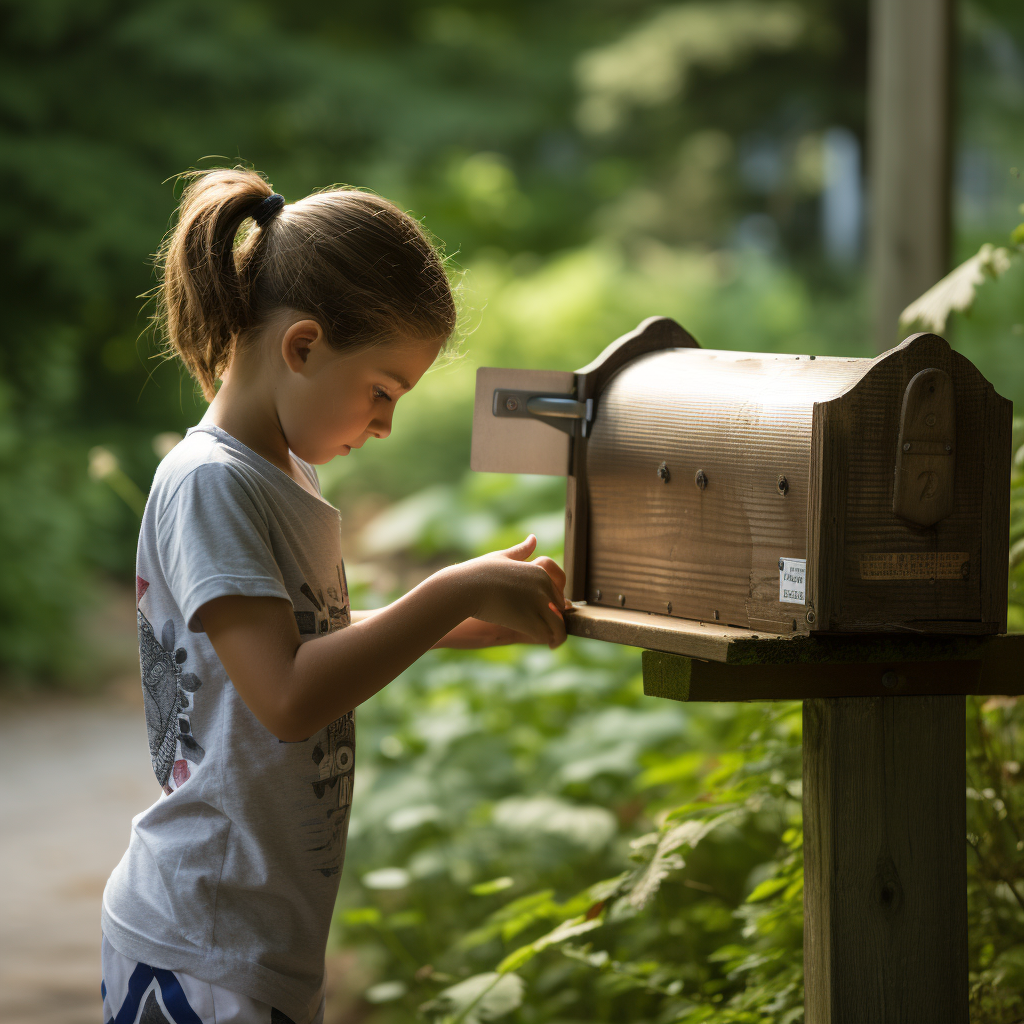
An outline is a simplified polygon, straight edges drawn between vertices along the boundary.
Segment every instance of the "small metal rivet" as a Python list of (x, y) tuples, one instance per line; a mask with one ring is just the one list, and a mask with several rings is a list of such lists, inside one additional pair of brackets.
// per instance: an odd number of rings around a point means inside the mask
[(713, 613), (715, 621), (719, 620), (719, 611), (715, 609)]
[(947, 452), (951, 452), (952, 448), (951, 444), (946, 444), (945, 447), (945, 451)]
[(883, 674), (881, 680), (883, 686), (887, 688), (894, 688), (898, 683), (898, 677), (896, 673), (892, 671), (888, 671)]
[(816, 620), (816, 616), (813, 609), (809, 609), (804, 617), (809, 624), (813, 624)]
[(620, 607), (624, 606), (625, 602), (625, 596), (619, 593), (617, 600)]
[(778, 564), (778, 567), (780, 571), (784, 571), (785, 565), (784, 559), (780, 557)]
[(600, 601), (602, 597), (602, 592), (599, 588), (595, 592), (595, 600)]
[(911, 447), (911, 443), (906, 441), (903, 445), (903, 451), (906, 452), (910, 451)]
[(671, 614), (672, 610), (672, 602), (670, 601), (666, 603), (666, 613)]
[(777, 481), (777, 487), (781, 495), (784, 495), (788, 492), (789, 486), (786, 476), (780, 475)]
[(668, 483), (670, 479), (670, 471), (665, 462), (662, 462), (657, 470), (657, 477), (664, 483)]
[(508, 397), (505, 403), (506, 409), (511, 412), (515, 412), (518, 408), (519, 404), (518, 400), (514, 397)]
[(708, 479), (703, 469), (697, 471), (695, 478), (695, 484), (699, 489), (703, 490), (707, 487)]

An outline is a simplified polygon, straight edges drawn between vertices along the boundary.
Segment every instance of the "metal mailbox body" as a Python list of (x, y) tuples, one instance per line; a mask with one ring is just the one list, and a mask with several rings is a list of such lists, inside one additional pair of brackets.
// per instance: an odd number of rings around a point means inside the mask
[[(566, 520), (567, 595), (576, 602), (663, 617), (692, 619), (772, 633), (851, 632), (995, 633), (1005, 631), (1011, 405), (972, 364), (936, 335), (918, 334), (873, 360), (704, 350), (674, 320), (650, 318), (575, 374), (571, 394), (590, 409), (591, 421), (578, 421), (569, 445)], [(478, 414), (491, 393), (478, 396)]]

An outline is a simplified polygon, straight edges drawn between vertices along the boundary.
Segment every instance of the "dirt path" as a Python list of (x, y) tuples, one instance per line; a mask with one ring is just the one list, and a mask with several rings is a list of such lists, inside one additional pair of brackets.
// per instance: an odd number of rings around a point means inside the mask
[(52, 698), (5, 706), (0, 710), (0, 915), (0, 1021), (9, 1024), (93, 1024), (100, 1020), (99, 907), (104, 881), (127, 847), (131, 818), (159, 795), (150, 766), (141, 702), (110, 694), (92, 699)]

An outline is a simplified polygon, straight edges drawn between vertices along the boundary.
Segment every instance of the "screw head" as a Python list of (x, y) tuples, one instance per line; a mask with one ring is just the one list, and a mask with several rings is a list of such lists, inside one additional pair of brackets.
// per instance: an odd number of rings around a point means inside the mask
[(960, 569), (962, 578), (965, 579), (969, 578), (970, 572), (970, 565), (969, 561), (964, 561), (966, 562), (962, 563)]
[(511, 396), (506, 399), (505, 405), (508, 412), (515, 412), (519, 407), (519, 403), (517, 398)]
[(906, 452), (910, 451), (911, 447), (911, 443), (909, 442), (905, 442), (902, 447), (904, 452)]
[(952, 448), (951, 444), (946, 444), (945, 447), (945, 451), (947, 452), (951, 452)]
[(697, 471), (695, 478), (695, 484), (700, 490), (704, 490), (708, 484), (708, 479), (703, 468)]
[(620, 593), (617, 597), (618, 603), (620, 607), (624, 606), (625, 602), (625, 596)]
[(667, 602), (666, 603), (666, 613), (671, 614), (673, 605), (671, 601)]
[(816, 615), (813, 609), (809, 609), (805, 615), (805, 619), (808, 624), (813, 624), (816, 620)]
[(666, 463), (662, 461), (657, 470), (657, 477), (664, 483), (668, 483), (671, 475), (668, 467)]
[(783, 475), (779, 475), (777, 482), (777, 486), (779, 493), (783, 495), (787, 494), (789, 487), (788, 479)]
[(898, 683), (898, 674), (892, 671), (888, 671), (883, 674), (881, 680), (883, 686), (890, 689), (895, 687)]
[(784, 559), (780, 557), (778, 564), (778, 567), (780, 571), (784, 571), (785, 566)]
[(600, 601), (602, 597), (602, 592), (599, 588), (595, 592), (595, 600)]

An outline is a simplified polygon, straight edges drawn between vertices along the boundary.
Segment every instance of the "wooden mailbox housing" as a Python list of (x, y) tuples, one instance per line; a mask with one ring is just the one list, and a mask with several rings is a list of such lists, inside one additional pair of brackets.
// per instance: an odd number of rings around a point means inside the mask
[(1011, 407), (971, 363), (935, 334), (918, 334), (873, 360), (706, 350), (670, 318), (646, 320), (575, 374), (489, 369), (479, 370), (472, 465), (476, 470), (567, 472), (566, 535), (567, 595), (612, 623), (618, 615), (635, 625), (639, 611), (654, 628), (687, 619), (776, 634), (835, 632), (997, 633), (1005, 631)]

